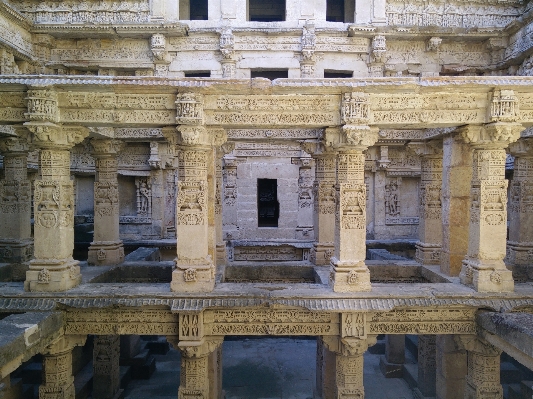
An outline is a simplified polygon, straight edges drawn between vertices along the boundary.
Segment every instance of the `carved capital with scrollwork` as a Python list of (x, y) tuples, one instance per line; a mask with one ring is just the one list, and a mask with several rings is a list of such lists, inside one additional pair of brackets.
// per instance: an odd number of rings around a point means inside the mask
[(30, 123), (25, 123), (25, 125), (31, 133), (30, 138), (32, 145), (39, 148), (56, 149), (69, 149), (83, 141), (89, 134), (89, 130), (82, 126), (59, 125), (47, 122), (36, 124)]
[(125, 144), (121, 140), (103, 139), (91, 139), (90, 143), (92, 148), (92, 155), (96, 157), (110, 157), (117, 156)]
[(466, 143), (475, 147), (494, 148), (504, 148), (516, 141), (520, 138), (520, 134), (525, 128), (519, 123), (496, 122), (484, 125), (467, 125), (460, 128), (458, 130), (459, 137)]

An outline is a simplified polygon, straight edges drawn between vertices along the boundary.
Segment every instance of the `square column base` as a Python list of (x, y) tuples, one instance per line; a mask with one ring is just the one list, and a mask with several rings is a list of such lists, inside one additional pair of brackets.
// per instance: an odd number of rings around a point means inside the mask
[(471, 286), (478, 292), (514, 292), (514, 282), (512, 272), (506, 269), (502, 260), (483, 261), (475, 259), (465, 259), (463, 262), (460, 278), (461, 283), (465, 285)]
[(340, 261), (333, 257), (331, 260), (331, 269), (329, 283), (334, 292), (360, 292), (371, 291), (370, 272), (368, 268), (364, 262), (352, 263), (354, 262)]
[(441, 245), (439, 244), (426, 243), (420, 242), (416, 242), (416, 251), (415, 260), (419, 263), (425, 265), (439, 265), (441, 258)]
[(0, 263), (21, 263), (29, 261), (33, 255), (33, 240), (29, 239), (25, 240), (0, 240)]
[(380, 369), (385, 378), (402, 378), (403, 376), (403, 364), (399, 364), (391, 363), (387, 362), (385, 356), (383, 355), (381, 356), (380, 357), (380, 364), (379, 362)]
[(171, 291), (183, 293), (197, 293), (210, 292), (214, 289), (215, 283), (215, 267), (211, 260), (210, 255), (206, 259), (196, 260), (175, 260), (176, 267), (172, 273), (172, 280), (170, 284)]
[(26, 279), (24, 283), (24, 287), (25, 291), (38, 292), (57, 292), (66, 291), (79, 285), (82, 278), (78, 264), (79, 262), (71, 258), (59, 260), (32, 260), (30, 263), (30, 270), (26, 272)]
[(525, 243), (510, 242), (510, 240), (507, 244), (507, 252), (505, 260), (505, 263), (512, 266), (530, 266), (533, 262), (533, 243), (529, 242)]
[(317, 266), (325, 266), (331, 264), (331, 258), (334, 252), (334, 243), (315, 243), (311, 251), (311, 262)]
[(112, 242), (103, 241), (101, 242), (92, 242), (89, 248), (88, 257), (88, 264), (93, 265), (99, 266), (116, 265), (124, 261), (124, 250), (122, 241)]

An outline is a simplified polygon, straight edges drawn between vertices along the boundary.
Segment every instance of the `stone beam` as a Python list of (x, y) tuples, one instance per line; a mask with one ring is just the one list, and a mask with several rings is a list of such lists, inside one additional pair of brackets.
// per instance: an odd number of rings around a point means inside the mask
[(527, 313), (506, 313), (484, 312), (477, 315), (476, 320), (480, 328), (478, 335), (494, 346), (505, 352), (530, 369), (533, 369), (533, 314)]
[(24, 362), (28, 360), (33, 356), (42, 352), (50, 345), (56, 341), (63, 335), (64, 317), (62, 313), (58, 312), (43, 312), (33, 313), (16, 314), (6, 317), (0, 321), (0, 352), (0, 380), (7, 376), (14, 371)]

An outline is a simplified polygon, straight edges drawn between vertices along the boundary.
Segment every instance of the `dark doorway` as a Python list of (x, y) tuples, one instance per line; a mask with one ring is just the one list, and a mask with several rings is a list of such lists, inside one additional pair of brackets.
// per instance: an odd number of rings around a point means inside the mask
[(265, 78), (272, 80), (280, 78), (288, 78), (288, 70), (284, 69), (286, 70), (252, 70), (251, 73), (251, 78), (256, 78), (260, 77)]
[(345, 22), (345, 7), (344, 0), (327, 0), (326, 20), (332, 22)]
[(194, 1), (190, 1), (190, 20), (208, 20), (208, 0), (192, 0)]
[(353, 76), (353, 72), (349, 71), (324, 71), (324, 78), (352, 78)]
[(258, 227), (278, 227), (279, 211), (279, 203), (277, 197), (277, 179), (258, 179), (257, 188), (258, 223)]
[(285, 0), (248, 0), (248, 9), (249, 21), (268, 22), (285, 21), (285, 14), (286, 8)]

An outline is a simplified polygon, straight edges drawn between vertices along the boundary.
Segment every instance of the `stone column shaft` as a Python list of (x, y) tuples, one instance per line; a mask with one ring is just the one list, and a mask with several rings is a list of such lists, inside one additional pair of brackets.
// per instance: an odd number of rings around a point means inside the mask
[(316, 265), (329, 265), (334, 250), (335, 230), (336, 192), (335, 190), (336, 176), (336, 158), (335, 153), (327, 153), (314, 156), (315, 162), (314, 201), (314, 227), (315, 243), (313, 248), (312, 257)]
[(436, 357), (437, 361), (436, 368), (436, 399), (464, 399), (464, 393), (465, 379), (467, 372), (467, 358), (466, 351), (458, 346), (455, 341), (455, 336), (451, 335), (436, 335)]
[(341, 151), (337, 158), (337, 177), (336, 194), (337, 198), (335, 232), (335, 251), (332, 260), (332, 272), (330, 278), (330, 284), (335, 292), (367, 291), (371, 290), (370, 281), (370, 272), (365, 264), (366, 252), (366, 187), (364, 179), (364, 168), (365, 156), (362, 150)]
[(466, 379), (464, 394), (464, 399), (503, 399), (503, 389), (500, 383), (500, 359), (501, 351), (484, 341), (474, 336), (461, 336), (460, 341), (467, 351), (468, 367), (468, 372)]
[(531, 193), (533, 193), (533, 138), (521, 139), (510, 146), (511, 152), (515, 157), (513, 178), (510, 184), (509, 215), (509, 239), (507, 243), (507, 253), (505, 261), (512, 269), (514, 274), (527, 279), (530, 267), (533, 263), (533, 197)]
[(112, 399), (119, 398), (122, 393), (120, 386), (120, 370), (119, 366), (120, 356), (120, 335), (101, 335), (95, 336), (93, 354), (93, 390), (92, 395), (93, 399)]
[(418, 385), (414, 392), (418, 399), (431, 398), (436, 396), (436, 335), (418, 335)]
[(380, 368), (383, 374), (387, 378), (401, 378), (403, 375), (403, 365), (405, 362), (405, 335), (401, 334), (397, 335), (387, 334), (385, 338), (386, 347), (385, 354), (380, 357)]
[(468, 224), (470, 217), (470, 184), (472, 173), (472, 159), (471, 150), (468, 145), (463, 143), (454, 136), (450, 135), (443, 138), (443, 160), (442, 183), (442, 238), (441, 261), (441, 271), (451, 276), (457, 276), (460, 272), (462, 263), (468, 247)]
[(27, 160), (29, 145), (26, 140), (27, 132), (21, 132), (22, 137), (0, 139), (0, 151), (3, 155), (4, 179), (0, 181), (0, 262), (14, 262), (18, 263), (30, 260), (33, 253), (33, 242), (31, 238), (31, 193), (30, 182), (27, 177)]
[(442, 207), (441, 198), (442, 176), (442, 152), (437, 154), (423, 155), (421, 160), (422, 170), (420, 188), (419, 237), (419, 241), (416, 245), (416, 260), (420, 263), (426, 265), (436, 265), (440, 264), (442, 240)]
[(119, 235), (119, 216), (118, 171), (118, 161), (117, 156), (122, 146), (121, 142), (113, 140), (97, 140), (93, 139), (91, 143), (94, 149), (93, 154), (96, 160), (96, 176), (94, 186), (94, 238), (89, 249), (88, 258), (88, 263), (96, 265), (115, 265), (124, 261), (124, 251), (122, 242)]

